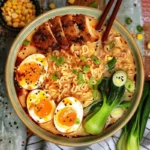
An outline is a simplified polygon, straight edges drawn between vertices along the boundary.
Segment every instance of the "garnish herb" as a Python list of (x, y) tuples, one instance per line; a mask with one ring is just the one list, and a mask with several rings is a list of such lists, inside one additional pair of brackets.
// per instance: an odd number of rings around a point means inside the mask
[(26, 40), (24, 40), (23, 43), (24, 46), (28, 46), (30, 43), (30, 41)]
[(95, 56), (93, 56), (95, 55), (91, 56), (91, 58), (96, 65), (99, 65), (101, 63), (99, 59)]
[(54, 74), (53, 73), (52, 78), (54, 81), (58, 80), (58, 77)]
[(139, 25), (136, 27), (138, 32), (142, 32), (143, 31), (143, 27), (140, 25)]
[(87, 65), (83, 66), (83, 71), (87, 71), (86, 72), (90, 70), (90, 69), (89, 65), (85, 64)]
[(91, 76), (88, 83), (88, 84), (91, 88), (93, 84), (93, 77)]
[(131, 120), (129, 121), (123, 129), (120, 139), (118, 141), (117, 146), (117, 150), (132, 150), (132, 149), (136, 150), (140, 150), (140, 142), (143, 136), (143, 135), (146, 125), (147, 120), (149, 116), (150, 110), (150, 83), (146, 82), (145, 81), (143, 93), (139, 106)]
[(83, 61), (86, 61), (86, 57), (82, 56), (79, 58)]
[(113, 58), (109, 61), (107, 65), (108, 65), (109, 70), (113, 69), (117, 61), (115, 57)]
[(75, 68), (74, 70), (73, 68), (72, 73), (77, 74), (77, 70)]
[(96, 1), (92, 3), (88, 6), (90, 7), (97, 8), (98, 6), (97, 2)]
[(85, 83), (83, 78), (83, 74), (84, 73), (80, 72), (78, 74), (78, 83), (81, 84)]
[(125, 20), (126, 24), (128, 24), (128, 25), (132, 23), (132, 19), (129, 17), (128, 16)]
[(87, 132), (91, 134), (96, 135), (100, 133), (104, 128), (107, 121), (113, 109), (117, 107), (120, 103), (124, 94), (125, 90), (125, 86), (124, 85), (120, 86), (119, 87), (114, 85), (112, 78), (108, 79), (109, 78), (103, 78), (102, 82), (99, 84), (98, 89), (101, 93), (102, 95), (102, 99), (103, 103), (101, 107), (97, 112), (90, 114), (85, 118), (84, 123), (83, 125), (86, 131)]
[(56, 62), (57, 67), (58, 66), (62, 66), (60, 65), (64, 64), (65, 61), (63, 56), (55, 57), (57, 56), (51, 56), (51, 60), (55, 62)]
[(80, 121), (78, 117), (75, 121), (75, 124), (80, 124)]
[(92, 95), (94, 99), (97, 98), (98, 94), (98, 90), (94, 89), (92, 91)]
[(109, 50), (112, 50), (115, 46), (115, 44), (112, 40), (109, 44)]

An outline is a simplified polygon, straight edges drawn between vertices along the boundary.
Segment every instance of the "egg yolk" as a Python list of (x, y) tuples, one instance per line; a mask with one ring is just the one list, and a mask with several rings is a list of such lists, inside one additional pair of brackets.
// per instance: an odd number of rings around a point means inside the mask
[(70, 126), (74, 125), (77, 118), (77, 114), (75, 110), (71, 107), (66, 107), (62, 109), (58, 112), (58, 119), (59, 123), (63, 125)]
[(52, 109), (52, 104), (51, 106), (50, 100), (40, 100), (40, 102), (38, 104), (34, 105), (34, 111), (36, 115), (40, 118), (43, 118), (49, 114), (50, 114)]
[(40, 67), (37, 63), (31, 62), (27, 63), (26, 63), (22, 65), (19, 67), (19, 72), (18, 70), (17, 75), (16, 77), (18, 82), (24, 80), (26, 80), (24, 81), (28, 84), (36, 83), (40, 77), (41, 69)]

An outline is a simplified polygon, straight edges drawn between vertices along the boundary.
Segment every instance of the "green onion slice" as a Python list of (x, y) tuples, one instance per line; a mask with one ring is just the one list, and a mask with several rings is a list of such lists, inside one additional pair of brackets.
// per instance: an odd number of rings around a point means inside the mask
[(98, 6), (97, 2), (96, 1), (92, 3), (88, 6), (90, 7), (97, 8)]
[(77, 74), (77, 70), (75, 69), (73, 69), (72, 72), (73, 74)]
[(84, 73), (80, 72), (78, 74), (78, 82), (79, 84), (83, 84), (84, 83), (83, 74)]
[(113, 58), (109, 61), (107, 65), (108, 65), (109, 70), (113, 69), (117, 61), (115, 57)]
[(109, 44), (109, 48), (110, 50), (114, 48), (115, 46), (115, 44), (112, 40)]
[(51, 56), (51, 60), (55, 62), (56, 62), (57, 67), (58, 66), (62, 66), (60, 65), (64, 64), (65, 61), (63, 56), (55, 57), (57, 56)]
[(26, 40), (24, 40), (23, 43), (24, 46), (28, 46), (30, 43), (30, 41)]
[(143, 27), (140, 25), (137, 26), (137, 31), (140, 32), (144, 31), (143, 30)]
[(58, 80), (58, 77), (54, 74), (53, 73), (52, 78), (54, 81)]
[(99, 65), (101, 63), (99, 59), (95, 56), (93, 56), (95, 55), (91, 56), (91, 58), (96, 65)]
[(128, 16), (125, 20), (126, 24), (128, 24), (128, 25), (132, 23), (132, 19), (129, 17)]

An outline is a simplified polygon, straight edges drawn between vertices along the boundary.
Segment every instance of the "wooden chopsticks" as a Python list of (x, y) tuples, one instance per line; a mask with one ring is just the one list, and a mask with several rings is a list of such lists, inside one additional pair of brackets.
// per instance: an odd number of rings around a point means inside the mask
[[(113, 23), (119, 9), (122, 2), (122, 0), (117, 0), (117, 2), (111, 16), (110, 17), (110, 18), (106, 27), (106, 31), (105, 29), (102, 39), (102, 43), (104, 43), (108, 40), (107, 39), (108, 36)], [(100, 30), (103, 24), (104, 20), (105, 20), (108, 13), (114, 2), (114, 0), (110, 0), (107, 5), (102, 15), (99, 20), (99, 22), (96, 27), (96, 30)]]

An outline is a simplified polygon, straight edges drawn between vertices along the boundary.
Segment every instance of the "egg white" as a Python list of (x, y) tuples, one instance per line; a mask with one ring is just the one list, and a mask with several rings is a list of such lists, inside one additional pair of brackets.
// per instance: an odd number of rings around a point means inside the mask
[[(57, 129), (59, 131), (63, 133), (68, 133), (76, 131), (79, 127), (82, 121), (83, 117), (83, 107), (80, 101), (73, 97), (66, 97), (68, 98), (64, 98), (58, 105), (55, 111), (54, 118), (54, 122), (55, 126)], [(64, 108), (66, 107), (70, 107), (72, 108), (76, 111), (78, 122), (79, 123), (75, 123), (71, 126), (64, 125), (59, 122), (58, 119), (58, 115), (59, 111), (63, 109)], [(71, 102), (69, 103), (65, 103), (65, 100), (69, 100)]]
[(33, 83), (27, 83), (25, 79), (26, 78), (21, 78), (23, 79), (19, 81), (17, 80), (20, 86), (28, 90), (32, 90), (37, 88), (44, 82), (47, 72), (48, 68), (48, 64), (47, 60), (45, 56), (41, 54), (32, 54), (22, 61), (18, 68), (16, 72), (17, 75), (17, 73), (19, 74), (21, 66), (28, 64), (26, 63), (31, 63), (33, 62), (37, 64), (39, 67), (40, 65), (41, 73), (43, 69), (45, 72), (40, 74), (40, 76), (35, 83), (31, 82)]
[[(44, 123), (50, 121), (52, 118), (53, 120), (54, 114), (54, 113), (56, 106), (54, 101), (52, 100), (51, 99), (50, 95), (44, 91), (42, 90), (37, 89), (32, 91), (28, 94), (27, 99), (27, 107), (29, 114), (32, 118), (35, 121), (39, 123)], [(40, 102), (40, 99), (46, 99), (44, 98), (49, 99), (49, 103), (51, 104), (52, 108), (50, 112), (51, 113), (47, 115), (42, 118), (41, 118), (38, 116), (36, 114), (34, 110), (34, 107), (30, 107), (37, 104)]]

